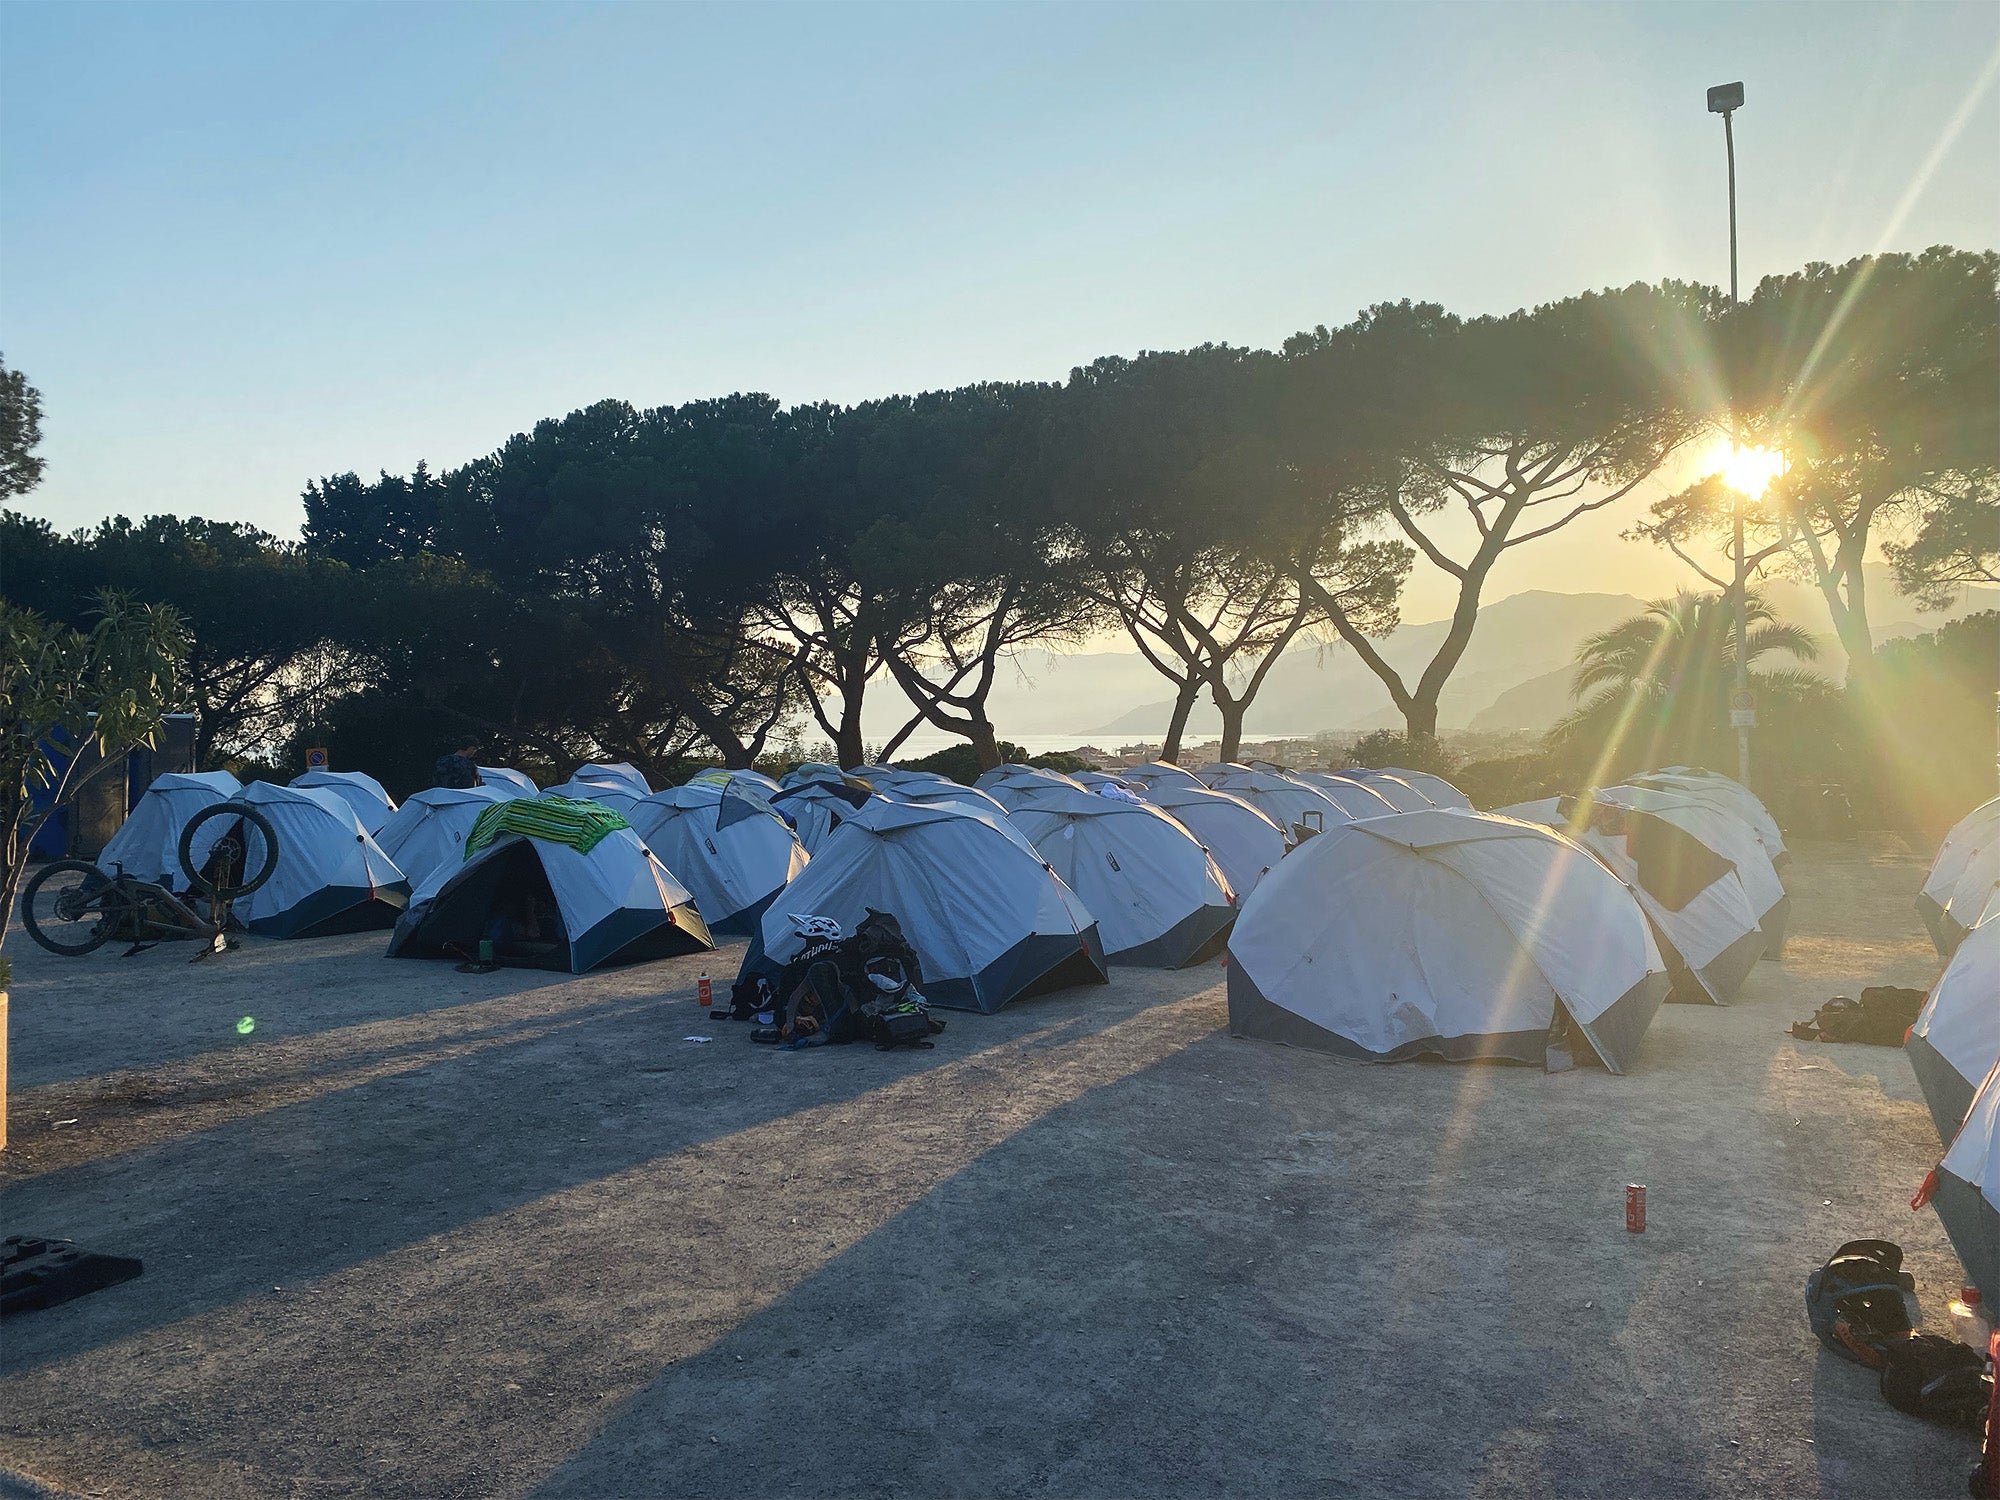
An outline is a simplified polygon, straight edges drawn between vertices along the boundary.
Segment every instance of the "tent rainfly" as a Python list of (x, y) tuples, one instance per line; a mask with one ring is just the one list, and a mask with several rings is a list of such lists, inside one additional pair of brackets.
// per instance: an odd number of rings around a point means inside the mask
[(1006, 808), (991, 795), (977, 788), (946, 780), (936, 782), (912, 780), (899, 783), (879, 793), (893, 800), (920, 804), (959, 803), (988, 816), (1005, 818)]
[(531, 797), (537, 795), (540, 789), (532, 779), (524, 773), (512, 768), (479, 766), (477, 769), (481, 785), (497, 788), (515, 795)]
[(830, 780), (838, 782), (843, 779), (845, 773), (838, 767), (829, 763), (808, 761), (796, 766), (779, 778), (780, 790), (786, 790), (815, 780)]
[(1973, 810), (1947, 833), (1915, 903), (1940, 955), (1949, 957), (1973, 922), (1978, 919), (2000, 879), (2000, 797)]
[(1029, 791), (1008, 816), (1097, 919), (1107, 963), (1177, 969), (1217, 954), (1236, 915), (1234, 891), (1210, 854), (1182, 825), (1154, 806), (1069, 788)]
[(1285, 836), (1270, 819), (1242, 799), (1195, 784), (1163, 779), (1142, 793), (1146, 801), (1166, 812), (1207, 848), (1241, 902), (1285, 855)]
[(1583, 1044), (1612, 1072), (1625, 1072), (1667, 988), (1667, 974), (1645, 918), (1627, 890), (1583, 849), (1543, 827), (1481, 814), (1433, 810), (1343, 824), (1293, 850), (1246, 902), (1229, 944), (1228, 996), (1231, 1032), (1372, 1061), (1400, 1061), (1428, 1055), (1455, 1061), (1500, 1058), (1546, 1065)]
[(458, 866), (440, 865), (415, 893), (390, 942), (389, 956), (409, 958), (464, 958), (475, 954), (482, 939), (494, 941), (496, 960), (510, 966), (582, 973), (602, 967), (673, 957), (714, 948), (714, 942), (691, 896), (629, 827), (620, 827), (600, 837), (586, 853), (556, 838), (503, 834)]
[(842, 812), (840, 824), (814, 854), (805, 871), (774, 899), (744, 961), (742, 975), (773, 974), (800, 949), (793, 915), (834, 918), (851, 934), (871, 909), (895, 915), (922, 963), (924, 995), (935, 1005), (990, 1013), (1017, 999), (1079, 984), (1107, 982), (1103, 955), (1094, 918), (1016, 828), (958, 803), (911, 804), (875, 795)]
[(1689, 1003), (1729, 1004), (1764, 953), (1766, 942), (1752, 902), (1733, 863), (1656, 813), (1587, 802), (1580, 810), (1573, 798), (1550, 798), (1498, 810), (1499, 814), (1550, 826), (1581, 843), (1630, 889), (1651, 922), (1674, 984), (1668, 998)]
[[(284, 787), (254, 780), (233, 800), (257, 808), (271, 822), (280, 844), (270, 878), (259, 889), (233, 903), (233, 914), (254, 934), (280, 938), (305, 938), (376, 929), (393, 925), (410, 894), (409, 881), (369, 834), (351, 805), (335, 789)], [(192, 852), (197, 862), (205, 862), (224, 833), (240, 825), (220, 817), (202, 825)], [(263, 860), (261, 835), (249, 832), (249, 867), (259, 868)]]
[(2000, 894), (1990, 902), (1985, 918), (1970, 929), (1936, 982), (1905, 1042), (1911, 1065), (1942, 1139), (1949, 1143), (1965, 1119), (1978, 1084), (2000, 1059)]
[(1964, 1119), (1924, 1192), (1931, 1193), (1930, 1202), (1961, 1261), (1970, 1284), (1977, 1286), (1985, 1297), (2000, 1298), (2000, 1130), (2000, 1062), (1982, 1080)]
[(378, 780), (362, 771), (307, 771), (289, 784), (295, 788), (328, 790), (338, 795), (352, 807), (364, 828), (371, 832), (383, 826), (397, 809), (397, 804)]
[(202, 809), (231, 799), (242, 790), (241, 782), (227, 770), (197, 773), (166, 773), (157, 777), (100, 853), (96, 862), (104, 870), (118, 869), (131, 876), (175, 889), (183, 888), (187, 882), (178, 857), (179, 840), (188, 822)]
[(515, 799), (513, 791), (490, 785), (467, 788), (432, 788), (413, 794), (375, 835), (376, 842), (411, 882), (418, 888), (440, 864), (459, 865), (464, 861), (464, 842), (480, 813), (493, 804)]
[(756, 781), (739, 780), (720, 785), (698, 782), (657, 792), (635, 803), (627, 813), (633, 829), (673, 874), (692, 891), (712, 933), (752, 935), (769, 900), (806, 867), (808, 855), (791, 828), (773, 808)]

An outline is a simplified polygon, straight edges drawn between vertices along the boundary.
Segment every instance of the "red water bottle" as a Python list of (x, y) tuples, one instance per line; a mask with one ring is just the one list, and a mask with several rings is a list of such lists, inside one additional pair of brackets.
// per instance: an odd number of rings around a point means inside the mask
[(1631, 1184), (1626, 1188), (1626, 1227), (1629, 1233), (1644, 1233), (1646, 1228), (1646, 1189), (1643, 1185)]
[(713, 1001), (712, 988), (710, 976), (704, 972), (699, 975), (697, 983), (697, 998), (700, 1005), (705, 1009), (710, 1007)]

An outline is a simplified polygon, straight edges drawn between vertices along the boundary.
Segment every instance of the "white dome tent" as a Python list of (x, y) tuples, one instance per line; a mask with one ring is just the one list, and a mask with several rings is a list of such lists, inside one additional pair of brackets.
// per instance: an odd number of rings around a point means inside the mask
[(496, 788), (519, 796), (532, 797), (538, 794), (540, 789), (533, 779), (515, 768), (479, 766), (477, 770), (481, 785)]
[(581, 783), (619, 787), (627, 791), (635, 798), (647, 796), (653, 791), (643, 774), (629, 762), (612, 763), (588, 763), (579, 767), (570, 779), (571, 783)]
[(544, 798), (561, 798), (574, 801), (589, 801), (626, 815), (648, 792), (637, 792), (627, 783), (608, 780), (588, 782), (574, 780), (545, 790), (538, 795)]
[(1263, 812), (1282, 831), (1289, 842), (1295, 840), (1297, 829), (1331, 828), (1352, 820), (1350, 815), (1326, 795), (1309, 784), (1282, 773), (1258, 770), (1245, 766), (1220, 764), (1204, 768), (1202, 779), (1211, 788), (1237, 797)]
[(1177, 969), (1216, 954), (1236, 914), (1234, 893), (1212, 856), (1182, 825), (1156, 807), (1073, 788), (1054, 787), (1027, 792), (1008, 814), (1054, 871), (1096, 917), (1107, 963)]
[(806, 867), (808, 855), (793, 831), (767, 800), (758, 782), (743, 779), (720, 786), (699, 781), (684, 786), (666, 789), (636, 802), (626, 814), (633, 829), (674, 875), (690, 889), (712, 933), (752, 935), (768, 902)]
[(114, 870), (173, 889), (184, 889), (187, 883), (178, 855), (179, 840), (188, 822), (204, 808), (229, 800), (242, 790), (241, 782), (227, 770), (198, 773), (165, 773), (156, 778), (95, 860), (103, 870)]
[(1167, 784), (1175, 784), (1199, 787), (1207, 786), (1202, 778), (1174, 763), (1156, 760), (1136, 766), (1122, 769), (1117, 773), (1121, 780), (1136, 785), (1149, 787)]
[(1596, 789), (1592, 795), (1596, 803), (1648, 812), (1688, 834), (1734, 865), (1765, 938), (1765, 956), (1776, 959), (1782, 953), (1790, 909), (1790, 897), (1762, 842), (1742, 818), (1683, 793), (1621, 784)]
[(1284, 857), (1286, 846), (1283, 832), (1270, 819), (1242, 799), (1198, 785), (1163, 779), (1142, 793), (1147, 802), (1174, 818), (1205, 846), (1223, 872), (1240, 903), (1269, 871)]
[(924, 995), (933, 1005), (992, 1013), (1013, 1000), (1079, 984), (1107, 982), (1103, 954), (1093, 917), (1015, 828), (956, 803), (915, 804), (874, 796), (843, 813), (841, 824), (815, 853), (806, 870), (772, 901), (743, 966), (742, 975), (774, 974), (800, 947), (792, 916), (825, 916), (852, 934), (872, 909), (894, 915), (922, 963)]
[(1392, 776), (1423, 794), (1437, 807), (1446, 809), (1473, 810), (1473, 805), (1464, 792), (1444, 778), (1433, 773), (1397, 767), (1380, 768), (1380, 773)]
[(293, 779), (289, 786), (294, 788), (328, 790), (339, 796), (352, 807), (364, 828), (371, 832), (382, 826), (397, 809), (397, 804), (378, 780), (366, 773), (351, 771), (313, 770)]
[(845, 815), (873, 795), (865, 786), (837, 778), (802, 782), (786, 788), (770, 800), (773, 808), (791, 827), (808, 856), (815, 856)]
[(1580, 826), (1574, 799), (1552, 798), (1497, 810), (1499, 815), (1547, 825), (1582, 844), (1628, 887), (1651, 922), (1673, 982), (1670, 1000), (1729, 1004), (1764, 953), (1767, 942), (1735, 865), (1683, 830), (1647, 811), (1589, 804)]
[(1351, 781), (1377, 794), (1396, 812), (1428, 811), (1436, 805), (1426, 792), (1393, 773), (1364, 768), (1329, 773), (1334, 777)]
[(1389, 800), (1360, 780), (1341, 773), (1306, 771), (1290, 773), (1291, 777), (1308, 785), (1339, 808), (1347, 820), (1385, 815), (1399, 811)]
[(496, 802), (515, 800), (513, 791), (488, 785), (469, 788), (431, 788), (412, 795), (374, 835), (377, 843), (415, 887), (420, 887), (440, 864), (455, 867), (464, 861), (464, 843), (479, 815)]
[(1931, 1204), (1961, 1261), (1970, 1284), (1978, 1287), (1987, 1299), (2000, 1299), (2000, 1186), (2000, 1062), (1981, 1081), (1963, 1123), (1957, 1131), (1935, 1173)]
[(1629, 785), (1652, 786), (1684, 793), (1732, 815), (1750, 826), (1776, 869), (1782, 871), (1790, 856), (1779, 826), (1762, 801), (1751, 790), (1727, 775), (1688, 766), (1672, 766), (1628, 778)]
[(1939, 954), (1948, 958), (1972, 923), (1982, 914), (1995, 883), (2000, 880), (2000, 797), (1973, 810), (1948, 832), (1915, 902)]
[[(233, 801), (255, 807), (270, 821), (280, 843), (270, 878), (259, 888), (233, 903), (233, 916), (253, 933), (278, 938), (304, 938), (368, 930), (392, 925), (409, 897), (410, 884), (401, 871), (376, 843), (348, 802), (332, 788), (294, 788), (257, 781), (246, 786)], [(201, 826), (192, 853), (199, 866), (226, 832), (238, 824), (220, 816)], [(248, 837), (248, 867), (261, 867), (263, 838), (252, 830)]]
[(1996, 895), (1979, 921), (1968, 932), (1933, 987), (1904, 1044), (1916, 1077), (1942, 1139), (1949, 1143), (1968, 1113), (1978, 1084), (2000, 1059), (2000, 895)]
[(1026, 797), (1050, 790), (1071, 791), (1085, 791), (1082, 784), (1066, 774), (1055, 770), (1009, 763), (983, 773), (977, 778), (975, 786), (1010, 810)]
[(1572, 1029), (1611, 1072), (1625, 1072), (1667, 988), (1667, 975), (1645, 919), (1627, 889), (1582, 849), (1545, 828), (1489, 815), (1433, 810), (1353, 822), (1310, 840), (1290, 854), (1246, 902), (1229, 945), (1228, 995), (1231, 1032), (1377, 1062), (1433, 1055), (1455, 1061), (1501, 1058), (1546, 1065)]
[(579, 974), (602, 967), (648, 961), (713, 949), (714, 941), (691, 896), (629, 827), (608, 831), (585, 852), (557, 839), (506, 832), (455, 868), (440, 865), (417, 890), (391, 938), (390, 957), (467, 959), (478, 954), (479, 944), (527, 902), (552, 910), (555, 924), (533, 940), (509, 935), (495, 939), (495, 960), (507, 966), (548, 969)]
[(974, 787), (947, 780), (935, 782), (913, 780), (899, 783), (879, 793), (893, 800), (917, 804), (958, 803), (992, 817), (1005, 818), (1006, 808), (990, 794)]

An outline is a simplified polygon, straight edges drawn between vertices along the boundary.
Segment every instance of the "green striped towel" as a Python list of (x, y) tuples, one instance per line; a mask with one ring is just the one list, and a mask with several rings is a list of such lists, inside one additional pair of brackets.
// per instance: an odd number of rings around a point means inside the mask
[(544, 797), (536, 799), (517, 799), (493, 804), (479, 815), (464, 844), (464, 858), (469, 859), (504, 835), (515, 834), (565, 844), (586, 855), (609, 834), (631, 826), (622, 814), (597, 802), (559, 797)]

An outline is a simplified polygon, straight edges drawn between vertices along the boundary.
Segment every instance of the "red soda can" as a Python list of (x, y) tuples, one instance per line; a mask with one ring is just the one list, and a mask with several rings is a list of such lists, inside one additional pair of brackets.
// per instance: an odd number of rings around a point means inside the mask
[(698, 1003), (704, 1008), (710, 1007), (713, 1002), (712, 984), (709, 975), (704, 972), (699, 975), (697, 983), (697, 995)]
[(1629, 1233), (1644, 1233), (1646, 1228), (1646, 1189), (1644, 1185), (1631, 1184), (1626, 1187), (1626, 1227)]

